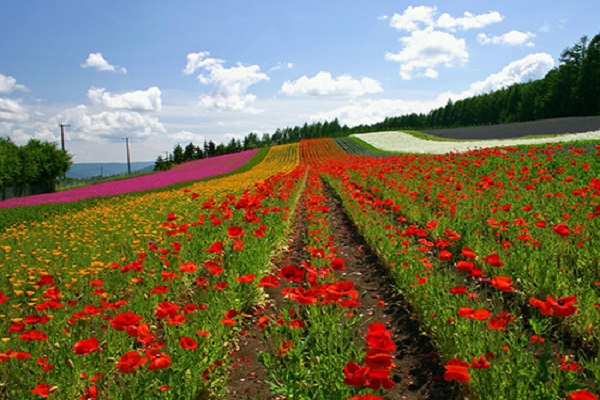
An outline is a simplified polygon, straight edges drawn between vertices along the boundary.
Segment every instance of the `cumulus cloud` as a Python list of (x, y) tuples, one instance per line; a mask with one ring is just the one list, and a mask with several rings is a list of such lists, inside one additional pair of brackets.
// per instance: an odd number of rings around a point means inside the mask
[(469, 12), (464, 12), (462, 17), (456, 18), (447, 13), (442, 14), (438, 19), (436, 23), (437, 27), (453, 31), (459, 29), (464, 30), (481, 28), (491, 24), (499, 22), (503, 20), (503, 16), (497, 11), (492, 11), (488, 13), (476, 15)]
[(294, 81), (287, 81), (282, 85), (281, 92), (287, 95), (294, 96), (317, 96), (340, 97), (357, 97), (369, 93), (378, 93), (383, 91), (379, 82), (371, 78), (366, 77), (359, 80), (353, 78), (349, 75), (342, 75), (336, 78), (332, 77), (331, 73), (322, 71), (312, 77), (304, 76)]
[(28, 114), (24, 107), (21, 104), (19, 100), (15, 100), (6, 98), (0, 98), (0, 121), (17, 122), (24, 121), (28, 119)]
[(499, 36), (489, 36), (484, 33), (480, 33), (477, 37), (478, 42), (483, 45), (491, 44), (500, 45), (523, 46), (531, 47), (535, 44), (530, 40), (536, 36), (536, 35), (530, 32), (523, 32), (515, 30), (511, 30), (511, 31)]
[(453, 97), (458, 98), (464, 98), (501, 89), (517, 83), (522, 83), (543, 78), (554, 66), (554, 59), (550, 54), (544, 53), (534, 53), (512, 62), (505, 66), (500, 72), (492, 74), (485, 79), (471, 84), (469, 89)]
[(85, 105), (81, 105), (68, 109), (56, 115), (53, 119), (58, 122), (71, 125), (70, 130), (72, 137), (81, 140), (101, 140), (120, 139), (126, 136), (130, 138), (150, 138), (166, 132), (166, 130), (162, 123), (155, 117), (145, 113), (141, 113), (127, 110), (105, 111), (95, 111)]
[(446, 30), (455, 31), (458, 29), (465, 30), (479, 28), (502, 21), (504, 17), (498, 11), (492, 11), (482, 14), (474, 14), (470, 12), (464, 12), (461, 17), (454, 17), (448, 13), (444, 13), (437, 17), (438, 12), (437, 7), (433, 6), (408, 6), (402, 14), (395, 13), (390, 19), (389, 25), (396, 29), (411, 32), (428, 28), (438, 28)]
[(180, 143), (194, 143), (196, 146), (204, 142), (205, 138), (203, 135), (194, 133), (190, 131), (185, 130), (181, 130), (167, 135), (172, 141)]
[(354, 101), (350, 104), (333, 110), (312, 115), (312, 120), (331, 120), (338, 118), (341, 124), (352, 126), (363, 124), (370, 124), (382, 121), (387, 117), (391, 117), (413, 113), (426, 113), (435, 108), (443, 107), (450, 98), (454, 101), (500, 89), (518, 83), (522, 83), (542, 78), (554, 67), (554, 59), (547, 53), (535, 53), (510, 63), (500, 71), (489, 76), (483, 80), (472, 83), (467, 90), (459, 93), (445, 92), (440, 94), (434, 98), (426, 101), (416, 101), (392, 99), (386, 99)]
[[(438, 105), (432, 101), (427, 102), (419, 101), (410, 101), (398, 99), (367, 99), (365, 100), (352, 102), (351, 104), (329, 111), (314, 114), (311, 118), (312, 121), (322, 121), (326, 120), (331, 121), (337, 118), (342, 125), (354, 126), (364, 124), (371, 124), (382, 121), (387, 117), (415, 113), (427, 112)], [(444, 104), (440, 103), (440, 106)]]
[(223, 66), (224, 60), (209, 57), (210, 52), (200, 52), (187, 54), (187, 64), (183, 71), (184, 74), (190, 75), (199, 70), (204, 70), (197, 77), (200, 83), (206, 85), (212, 85), (212, 90), (209, 94), (203, 95), (200, 99), (199, 105), (204, 108), (225, 111), (240, 111), (252, 113), (257, 113), (261, 111), (251, 107), (256, 99), (255, 95), (246, 93), (250, 86), (265, 80), (269, 80), (269, 77), (264, 73), (260, 71), (260, 67), (256, 65), (245, 66), (239, 63), (234, 67), (226, 68)]
[(26, 91), (27, 89), (24, 85), (18, 84), (16, 79), (14, 77), (1, 74), (0, 75), (0, 93), (10, 93), (16, 90)]
[(161, 111), (161, 92), (159, 88), (154, 86), (144, 90), (132, 91), (120, 94), (114, 94), (107, 92), (105, 88), (97, 88), (93, 87), (89, 89), (87, 95), (94, 105), (101, 105), (109, 109), (118, 110), (151, 111)]
[(445, 32), (437, 31), (432, 28), (426, 28), (425, 30), (413, 31), (410, 36), (401, 38), (400, 41), (404, 44), (404, 48), (398, 53), (386, 53), (385, 59), (398, 62), (400, 63), (400, 76), (406, 80), (411, 79), (415, 76), (424, 76), (430, 78), (436, 78), (438, 74), (436, 67), (442, 64), (445, 68), (464, 64), (468, 61), (469, 55), (466, 49), (466, 44), (464, 39), (459, 39), (449, 33)]
[(419, 6), (414, 7), (409, 5), (402, 14), (395, 13), (390, 19), (390, 26), (399, 30), (402, 30), (410, 32), (423, 29), (429, 27), (433, 27), (435, 24), (434, 16), (437, 12), (437, 7)]
[(99, 53), (90, 53), (87, 58), (85, 62), (80, 67), (87, 68), (92, 68), (96, 69), (100, 71), (105, 71), (125, 74), (127, 71), (125, 68), (114, 65), (112, 65), (104, 58), (102, 54), (98, 52)]

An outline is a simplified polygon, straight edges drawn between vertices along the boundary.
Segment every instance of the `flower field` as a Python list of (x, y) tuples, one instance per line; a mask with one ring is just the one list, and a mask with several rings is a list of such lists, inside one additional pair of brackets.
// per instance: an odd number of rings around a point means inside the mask
[[(274, 399), (398, 399), (402, 398), (539, 399), (596, 399), (600, 390), (600, 334), (598, 330), (600, 307), (600, 179), (600, 147), (552, 144), (535, 147), (484, 149), (440, 155), (409, 154), (381, 158), (348, 154), (333, 139), (315, 139), (271, 148), (264, 160), (248, 171), (216, 179), (193, 182), (177, 189), (105, 199), (83, 209), (16, 224), (0, 234), (0, 399), (160, 399), (247, 398), (257, 384)], [(334, 195), (384, 267), (397, 292), (401, 293), (414, 322), (436, 350), (420, 354), (440, 370), (416, 369), (403, 361), (409, 351), (399, 339), (402, 330), (384, 310), (389, 305), (364, 281), (339, 234), (340, 222), (332, 210)], [(256, 355), (266, 378), (251, 380), (256, 371), (239, 374), (250, 362), (242, 343), (251, 336), (263, 345)], [(346, 143), (350, 152), (362, 154), (352, 141)], [(190, 164), (178, 172), (195, 173)]]
[(143, 191), (168, 186), (177, 183), (196, 180), (226, 173), (236, 169), (248, 162), (256, 152), (256, 150), (249, 150), (243, 152), (190, 162), (183, 165), (179, 165), (171, 170), (112, 182), (105, 182), (76, 188), (61, 192), (37, 195), (0, 201), (0, 208), (6, 208), (18, 206), (27, 206), (41, 204), (71, 202), (94, 197), (114, 196), (127, 193)]

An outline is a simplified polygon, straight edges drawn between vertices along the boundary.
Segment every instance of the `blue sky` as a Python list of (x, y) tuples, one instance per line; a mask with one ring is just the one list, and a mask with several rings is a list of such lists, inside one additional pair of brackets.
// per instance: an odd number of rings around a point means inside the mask
[(583, 34), (592, 37), (599, 33), (597, 0), (525, 0), (517, 2), (456, 0), (420, 2), (372, 0), (285, 1), (259, 0), (177, 1), (35, 0), (21, 1), (2, 0), (0, 20), (0, 133), (21, 144), (33, 137), (60, 143), (59, 123), (71, 125), (66, 130), (66, 146), (76, 162), (125, 162), (125, 137), (130, 138), (132, 161), (150, 161), (179, 143), (222, 142), (254, 132), (272, 132), (277, 128), (337, 118), (349, 126), (380, 121), (386, 117), (415, 112), (426, 112), (447, 102), (541, 77), (558, 63), (560, 52), (576, 43)]

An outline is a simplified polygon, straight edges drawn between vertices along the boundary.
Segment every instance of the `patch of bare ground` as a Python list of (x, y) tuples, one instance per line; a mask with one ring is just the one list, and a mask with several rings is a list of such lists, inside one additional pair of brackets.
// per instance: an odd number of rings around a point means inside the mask
[[(346, 270), (338, 272), (341, 278), (352, 281), (360, 295), (361, 307), (353, 310), (364, 317), (360, 329), (364, 331), (371, 322), (383, 322), (391, 332), (397, 348), (391, 378), (397, 383), (392, 389), (385, 391), (383, 397), (387, 400), (416, 400), (431, 399), (446, 400), (459, 399), (460, 395), (455, 385), (443, 380), (444, 370), (429, 339), (419, 330), (419, 323), (412, 312), (410, 306), (399, 293), (387, 271), (367, 244), (344, 210), (337, 194), (325, 183), (324, 192), (329, 210), (330, 228), (339, 257), (345, 260)], [(258, 359), (258, 352), (266, 350), (263, 332), (255, 326), (258, 315), (283, 300), (280, 288), (265, 288), (268, 296), (267, 301), (245, 327), (245, 334), (240, 336), (238, 352), (233, 356), (235, 365), (230, 372), (228, 399), (250, 399), (285, 400), (271, 393), (266, 372)], [(306, 216), (300, 199), (294, 219), (288, 245), (272, 262), (278, 268), (287, 265), (298, 265), (307, 258), (303, 235), (306, 223)]]
[(451, 400), (460, 398), (455, 386), (443, 380), (444, 369), (436, 355), (435, 350), (429, 339), (419, 330), (419, 321), (414, 317), (410, 306), (398, 291), (392, 279), (343, 209), (341, 201), (335, 192), (325, 183), (324, 187), (328, 205), (330, 209), (330, 226), (335, 245), (338, 249), (338, 256), (345, 260), (346, 270), (342, 271), (344, 278), (352, 281), (360, 294), (361, 307), (356, 311), (365, 316), (362, 326), (365, 330), (371, 322), (382, 322), (391, 330), (397, 349), (395, 356), (395, 366), (392, 371), (392, 379), (397, 383), (393, 388), (385, 392), (383, 397), (387, 400), (412, 399), (416, 400), (427, 399)]
[[(229, 381), (230, 387), (228, 392), (227, 399), (240, 400), (244, 399), (269, 400), (282, 400), (286, 398), (271, 393), (269, 384), (267, 383), (268, 377), (264, 367), (259, 360), (259, 353), (266, 350), (264, 332), (257, 327), (258, 318), (267, 310), (284, 301), (280, 287), (264, 287), (265, 295), (265, 302), (256, 309), (252, 318), (246, 321), (244, 328), (244, 334), (240, 336), (237, 353), (233, 357), (233, 367), (230, 372)], [(299, 265), (303, 258), (305, 250), (303, 235), (306, 220), (302, 198), (299, 198), (287, 244), (272, 260), (274, 267), (278, 269), (286, 265)]]
[(573, 117), (559, 118), (495, 125), (455, 128), (428, 130), (423, 130), (423, 132), (442, 138), (455, 139), (477, 140), (484, 139), (506, 139), (527, 136), (550, 135), (572, 133), (579, 133), (600, 130), (600, 116), (587, 116), (585, 117)]

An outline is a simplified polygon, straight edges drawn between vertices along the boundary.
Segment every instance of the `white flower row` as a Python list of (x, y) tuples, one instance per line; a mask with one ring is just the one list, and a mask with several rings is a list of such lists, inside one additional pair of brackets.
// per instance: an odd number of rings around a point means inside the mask
[(430, 154), (443, 154), (451, 152), (463, 152), (476, 149), (500, 147), (505, 146), (540, 144), (585, 140), (600, 140), (600, 130), (581, 133), (565, 134), (549, 138), (514, 139), (496, 140), (462, 141), (433, 141), (421, 139), (400, 131), (391, 131), (359, 134), (351, 135), (381, 150), (407, 153)]

